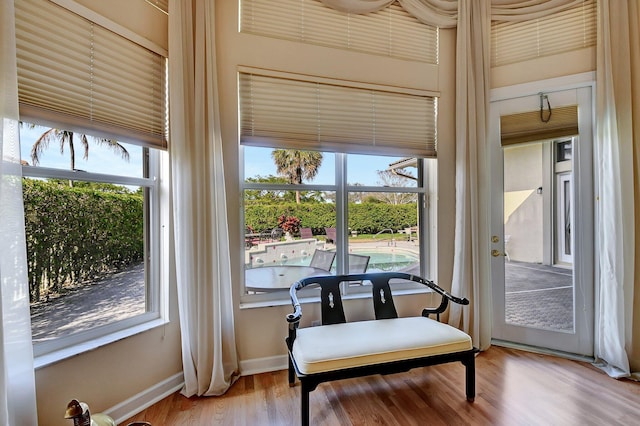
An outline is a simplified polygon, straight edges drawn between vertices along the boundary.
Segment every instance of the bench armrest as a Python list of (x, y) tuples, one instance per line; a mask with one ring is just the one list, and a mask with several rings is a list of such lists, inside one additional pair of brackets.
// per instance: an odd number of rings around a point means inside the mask
[(439, 315), (445, 311), (449, 302), (465, 305), (469, 305), (469, 300), (465, 298), (456, 297), (440, 287), (432, 281), (418, 276), (400, 272), (385, 272), (383, 273), (367, 273), (343, 275), (333, 276), (335, 275), (307, 277), (296, 282), (290, 287), (289, 294), (294, 311), (286, 316), (289, 327), (294, 333), (302, 316), (302, 308), (297, 296), (298, 291), (310, 285), (316, 284), (322, 287), (334, 287), (338, 285), (342, 282), (363, 281), (370, 281), (375, 285), (389, 285), (389, 281), (393, 279), (398, 279), (408, 281), (412, 281), (426, 286), (433, 291), (437, 293), (442, 297), (440, 305), (434, 308), (425, 308), (422, 312), (422, 316), (428, 316), (431, 314), (436, 314), (439, 320)]

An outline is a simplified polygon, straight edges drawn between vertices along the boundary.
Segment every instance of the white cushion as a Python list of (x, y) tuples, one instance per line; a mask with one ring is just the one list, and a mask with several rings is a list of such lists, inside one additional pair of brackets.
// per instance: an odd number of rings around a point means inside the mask
[(298, 329), (292, 352), (299, 371), (304, 374), (309, 374), (388, 362), (470, 350), (472, 346), (471, 338), (465, 333), (449, 325), (424, 317), (406, 317), (401, 318), (364, 321), (312, 327)]

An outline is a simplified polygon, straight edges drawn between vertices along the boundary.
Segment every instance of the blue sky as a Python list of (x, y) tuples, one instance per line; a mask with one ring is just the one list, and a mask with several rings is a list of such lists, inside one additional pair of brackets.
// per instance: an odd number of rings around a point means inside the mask
[[(88, 160), (83, 159), (83, 151), (80, 144), (77, 140), (74, 144), (76, 152), (75, 159), (75, 168), (89, 172), (102, 173), (138, 177), (142, 177), (142, 147), (123, 143), (130, 155), (128, 163), (112, 150), (106, 147), (90, 142)], [(60, 146), (59, 142), (52, 141), (47, 148), (40, 156), (39, 166), (69, 170), (70, 164), (69, 146), (65, 145), (64, 153), (60, 154)], [(21, 158), (32, 164), (30, 152), (35, 141), (50, 128), (38, 126), (32, 129), (24, 125), (20, 130)]]
[[(106, 147), (90, 142), (89, 155), (87, 161), (82, 158), (83, 153), (79, 143), (76, 143), (76, 168), (90, 172), (112, 174), (138, 177), (142, 177), (142, 149), (134, 145), (124, 144), (130, 154), (130, 161), (126, 161)], [(348, 180), (349, 184), (358, 183), (365, 185), (378, 185), (377, 171), (387, 169), (388, 165), (400, 157), (387, 157), (360, 155), (350, 155), (348, 159)], [(245, 173), (246, 177), (277, 175), (270, 148), (245, 148)], [(59, 143), (52, 142), (46, 150), (40, 155), (40, 166), (64, 169), (68, 169), (70, 162), (68, 147), (66, 145), (64, 154), (60, 154)], [(34, 143), (48, 128), (39, 126), (33, 129), (23, 125), (20, 131), (21, 135), (21, 151), (22, 159), (32, 163), (30, 152)], [(335, 172), (335, 155), (326, 153), (315, 181), (306, 183), (323, 184), (333, 184)]]
[[(386, 157), (367, 155), (349, 155), (348, 160), (348, 183), (353, 184), (357, 183), (374, 186), (380, 183), (377, 174), (377, 170), (386, 170), (389, 164), (401, 158), (399, 157)], [(245, 154), (246, 158), (245, 167), (245, 177), (254, 177), (258, 175), (265, 177), (269, 175), (277, 175), (275, 166), (271, 156), (271, 148), (265, 148), (245, 147)], [(305, 183), (322, 184), (333, 184), (335, 180), (335, 155), (329, 153), (324, 155), (322, 164), (318, 174), (314, 181)]]

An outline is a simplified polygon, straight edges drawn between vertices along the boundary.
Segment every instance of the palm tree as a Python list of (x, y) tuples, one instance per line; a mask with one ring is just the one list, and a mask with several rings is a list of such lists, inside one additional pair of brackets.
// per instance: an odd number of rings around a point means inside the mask
[[(70, 161), (70, 169), (75, 171), (75, 149), (74, 132), (52, 128), (43, 133), (34, 143), (31, 150), (31, 157), (33, 166), (39, 165), (40, 157), (44, 150), (48, 148), (50, 142), (57, 140), (60, 144), (60, 153), (64, 154), (65, 145), (69, 145)], [(80, 143), (83, 149), (83, 159), (87, 160), (89, 151), (89, 137), (94, 142), (100, 145), (104, 145), (110, 148), (116, 153), (120, 154), (121, 157), (129, 162), (129, 153), (125, 147), (116, 140), (112, 139), (94, 137), (83, 134), (78, 134)]]
[[(313, 151), (303, 151), (287, 149), (276, 149), (272, 151), (272, 157), (277, 168), (277, 173), (287, 178), (289, 184), (302, 184), (304, 180), (313, 180), (317, 174), (322, 163), (323, 157), (322, 153)], [(296, 203), (300, 204), (300, 191), (296, 190)]]

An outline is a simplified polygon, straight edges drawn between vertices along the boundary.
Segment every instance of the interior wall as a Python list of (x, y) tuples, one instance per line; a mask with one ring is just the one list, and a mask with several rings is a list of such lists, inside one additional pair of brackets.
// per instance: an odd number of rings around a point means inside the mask
[[(235, 236), (230, 242), (232, 257), (232, 272), (238, 354), (242, 362), (286, 355), (284, 340), (287, 330), (285, 315), (291, 312), (291, 305), (240, 309), (238, 305), (241, 294), (242, 261), (244, 248), (241, 239), (242, 226), (240, 216), (242, 195), (239, 188), (240, 176), (238, 142), (237, 66), (245, 66), (347, 80), (429, 90), (440, 90), (438, 134), (438, 182), (445, 186), (439, 188), (439, 211), (453, 211), (454, 151), (454, 105), (453, 68), (448, 68), (454, 61), (455, 32), (445, 30), (442, 35), (441, 59), (444, 65), (440, 67), (401, 60), (253, 35), (238, 33), (237, 1), (216, 2), (216, 28), (221, 119), (225, 161), (225, 175), (227, 192), (230, 235)], [(453, 221), (450, 214), (444, 214), (445, 220), (438, 223), (440, 240), (438, 263), (439, 279), (443, 286), (449, 288), (452, 261), (446, 253), (453, 253)], [(359, 317), (369, 316), (371, 301), (346, 301), (344, 309)], [(399, 308), (415, 313), (421, 310), (428, 296), (404, 298), (408, 301), (398, 301)], [(320, 318), (316, 307), (305, 305), (305, 321)]]
[(75, 2), (128, 29), (152, 42), (166, 50), (168, 49), (168, 15), (143, 0), (111, 0), (107, 1), (93, 0), (75, 0)]
[(596, 52), (595, 47), (591, 47), (570, 52), (543, 57), (498, 67), (491, 67), (490, 84), (492, 89), (502, 87), (535, 81), (540, 81), (553, 78), (578, 74), (586, 72), (595, 71), (596, 65)]

